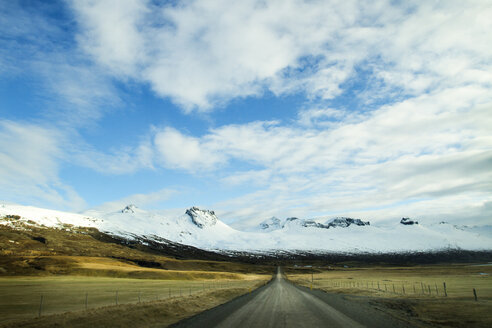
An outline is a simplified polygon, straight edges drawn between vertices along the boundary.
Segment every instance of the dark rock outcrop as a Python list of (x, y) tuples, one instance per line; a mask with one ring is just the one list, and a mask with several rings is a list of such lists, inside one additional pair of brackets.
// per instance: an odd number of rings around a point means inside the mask
[(346, 217), (339, 217), (325, 223), (326, 228), (335, 227), (347, 227), (351, 225), (363, 226), (367, 226), (370, 225), (370, 221), (363, 221), (359, 219), (355, 219)]
[(125, 207), (125, 208), (121, 210), (121, 213), (135, 213), (135, 211), (137, 208), (138, 207), (133, 204), (130, 204)]
[(410, 219), (411, 218), (402, 218), (400, 222), (401, 224), (406, 225), (417, 225), (418, 223), (418, 221)]
[(187, 210), (186, 209), (186, 214), (189, 215), (193, 223), (198, 226), (198, 227), (203, 229), (204, 227), (211, 226), (215, 225), (217, 223), (218, 219), (214, 211), (206, 210), (202, 210), (197, 207), (193, 207)]

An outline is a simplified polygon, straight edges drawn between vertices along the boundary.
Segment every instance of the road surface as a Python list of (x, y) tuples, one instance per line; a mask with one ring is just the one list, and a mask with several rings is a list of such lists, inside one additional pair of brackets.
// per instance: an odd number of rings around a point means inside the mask
[(253, 328), (262, 327), (266, 328), (271, 327), (350, 327), (354, 328), (365, 327), (412, 327), (406, 323), (401, 322), (365, 304), (348, 300), (339, 295), (327, 294), (320, 291), (310, 291), (309, 289), (297, 286), (285, 280), (281, 272), (277, 271), (276, 275), (270, 283), (250, 294), (245, 295), (227, 303), (180, 322), (172, 327), (198, 327), (202, 328), (211, 327), (233, 327), (238, 328), (242, 327)]

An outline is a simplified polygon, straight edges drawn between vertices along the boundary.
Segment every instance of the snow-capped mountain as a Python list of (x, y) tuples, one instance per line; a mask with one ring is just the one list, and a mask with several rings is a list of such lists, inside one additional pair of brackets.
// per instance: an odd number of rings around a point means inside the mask
[(259, 225), (259, 229), (263, 231), (271, 231), (279, 229), (283, 228), (282, 227), (282, 225), (281, 220), (275, 217), (272, 217), (272, 218), (262, 221)]
[(143, 237), (147, 239), (167, 240), (208, 250), (226, 251), (273, 252), (279, 251), (340, 252), (368, 252), (373, 253), (390, 252), (427, 251), (450, 249), (479, 250), (492, 250), (492, 226), (459, 226), (445, 223), (428, 225), (420, 224), (407, 224), (408, 220), (395, 219), (392, 223), (382, 224), (374, 224), (358, 219), (339, 217), (320, 223), (317, 219), (311, 220), (295, 218), (288, 218), (283, 221), (274, 217), (262, 222), (256, 230), (247, 232), (234, 229), (218, 219), (214, 212), (193, 207), (178, 216), (163, 215), (161, 211), (147, 211), (131, 205), (109, 212), (93, 210), (80, 214), (69, 213), (27, 206), (0, 204), (0, 224), (14, 227), (23, 224), (68, 229), (72, 226), (93, 227), (103, 232), (127, 238)]
[(370, 225), (370, 221), (363, 221), (360, 219), (356, 219), (344, 217), (339, 217), (329, 220), (325, 223), (325, 226), (329, 228), (334, 227), (344, 227), (342, 228), (348, 227), (351, 225), (363, 226), (367, 226)]
[(205, 210), (201, 210), (197, 207), (193, 207), (189, 209), (184, 212), (191, 217), (192, 222), (200, 228), (203, 228), (213, 226), (217, 223), (218, 219), (215, 214), (214, 211)]

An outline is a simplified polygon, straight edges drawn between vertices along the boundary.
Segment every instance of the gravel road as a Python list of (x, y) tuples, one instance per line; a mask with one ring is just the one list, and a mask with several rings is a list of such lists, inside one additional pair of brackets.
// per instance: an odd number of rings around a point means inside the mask
[(278, 272), (273, 280), (265, 286), (258, 289), (252, 293), (245, 295), (227, 303), (180, 322), (172, 327), (245, 327), (249, 328), (264, 327), (375, 327), (381, 328), (388, 327), (413, 327), (407, 323), (399, 321), (388, 315), (371, 307), (367, 302), (347, 298), (342, 295), (328, 294), (321, 291), (311, 291), (307, 288), (297, 286), (284, 279), (282, 273)]

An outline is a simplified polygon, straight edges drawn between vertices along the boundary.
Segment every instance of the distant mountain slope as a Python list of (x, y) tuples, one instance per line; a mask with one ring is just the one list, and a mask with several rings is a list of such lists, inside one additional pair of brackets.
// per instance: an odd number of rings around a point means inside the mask
[(276, 218), (272, 218), (261, 223), (255, 231), (245, 232), (234, 229), (218, 219), (214, 212), (193, 207), (187, 210), (182, 216), (168, 217), (157, 211), (146, 211), (132, 205), (110, 212), (106, 212), (94, 210), (81, 214), (68, 213), (27, 206), (0, 204), (0, 225), (13, 225), (17, 222), (41, 226), (69, 229), (73, 226), (80, 227), (93, 227), (103, 232), (129, 239), (166, 240), (207, 250), (226, 251), (243, 251), (261, 253), (289, 252), (378, 253), (430, 251), (451, 249), (462, 250), (492, 250), (492, 226), (458, 226), (445, 223), (432, 225), (408, 224), (408, 220), (395, 219), (391, 224), (379, 225), (352, 218), (335, 218), (322, 223), (312, 220), (289, 218), (283, 221)]

